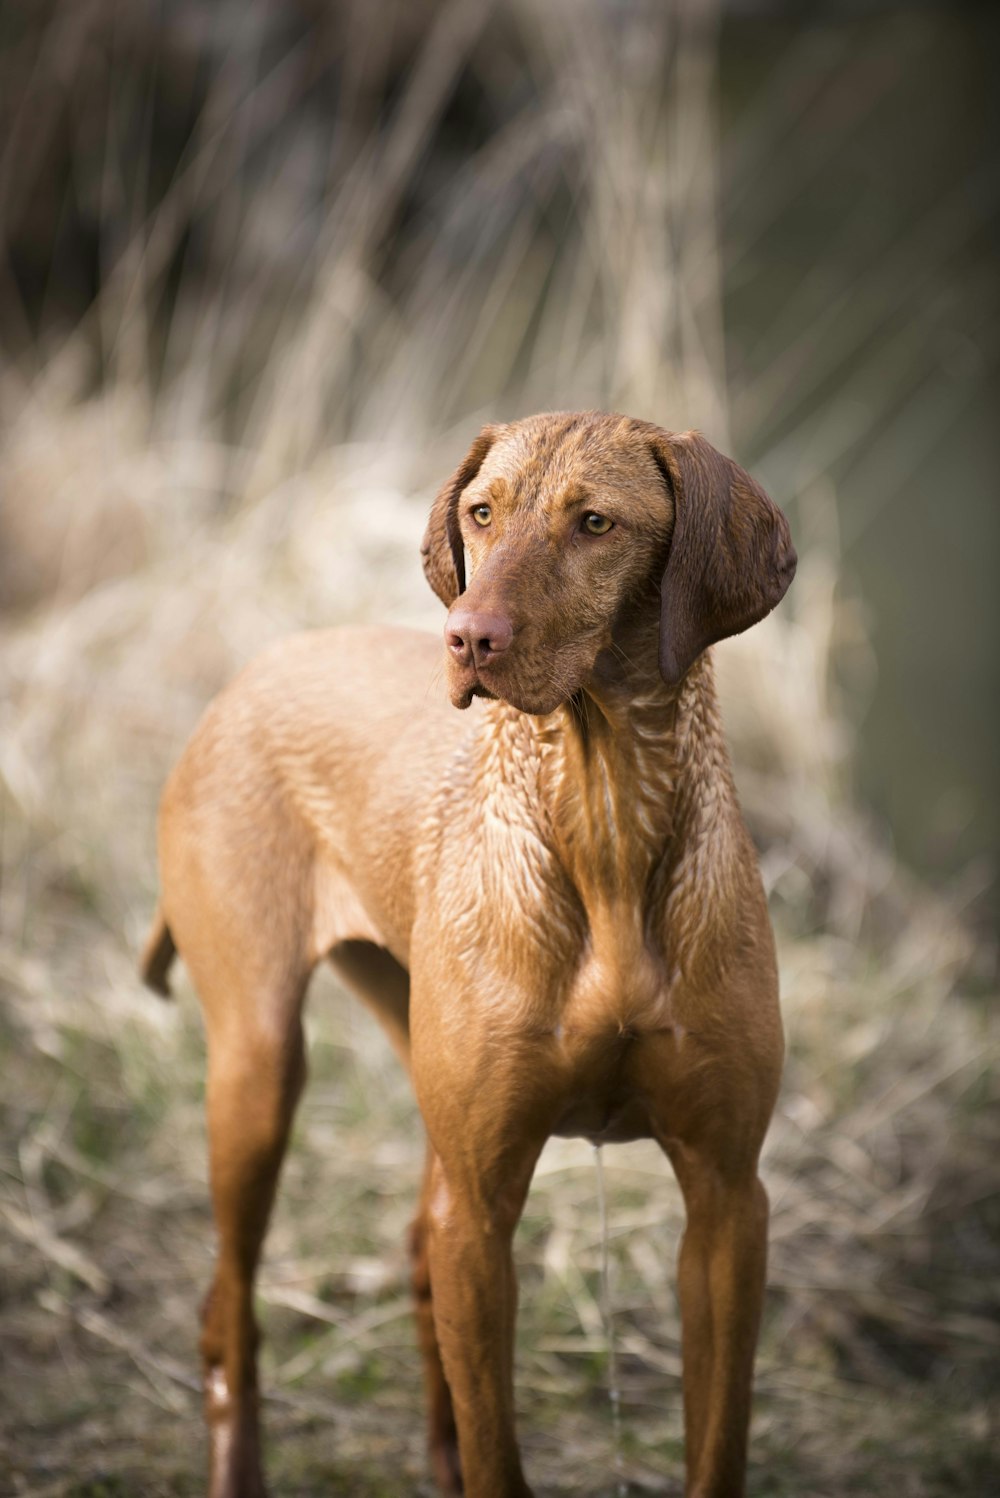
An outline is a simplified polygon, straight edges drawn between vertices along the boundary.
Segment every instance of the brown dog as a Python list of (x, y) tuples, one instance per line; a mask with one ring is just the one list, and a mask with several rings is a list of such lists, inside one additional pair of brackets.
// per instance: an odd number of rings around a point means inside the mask
[(161, 990), (177, 944), (206, 1012), (212, 1188), (220, 1251), (201, 1333), (214, 1498), (256, 1498), (261, 1492), (252, 1285), (292, 1116), (305, 1074), (300, 1012), (311, 970), (324, 957), (379, 1014), (411, 1073), (429, 1137), (427, 1174), (412, 1237), (413, 1277), (430, 1404), (430, 1453), (441, 1490), (481, 1498), (528, 1495), (514, 1432), (512, 1345), (517, 1292), (510, 1241), (546, 1137), (577, 1134), (597, 1142), (653, 1137), (672, 1160), (688, 1209), (680, 1265), (688, 1498), (735, 1498), (743, 1492), (752, 1369), (765, 1276), (767, 1204), (756, 1166), (778, 1086), (783, 1051), (772, 935), (752, 846), (738, 810), (705, 647), (758, 621), (783, 597), (796, 563), (784, 517), (748, 475), (694, 433), (676, 435), (622, 416), (545, 415), (483, 431), (433, 507), (422, 553), (429, 582), (449, 608), (444, 647), (450, 706), (439, 686), (441, 642), (406, 630), (342, 630), (298, 636), (268, 651), (212, 704), (165, 788), (160, 821), (162, 908), (143, 957), (146, 980)]

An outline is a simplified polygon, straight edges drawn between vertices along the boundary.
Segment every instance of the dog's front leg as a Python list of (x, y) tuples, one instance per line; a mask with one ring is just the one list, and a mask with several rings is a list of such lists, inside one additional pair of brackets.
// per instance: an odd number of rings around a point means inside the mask
[(523, 1476), (515, 1435), (513, 1361), (517, 1290), (511, 1240), (524, 1202), (537, 1152), (519, 1161), (508, 1160), (501, 1188), (486, 1192), (460, 1151), (447, 1151), (434, 1165), (429, 1205), (429, 1258), (435, 1323), (444, 1367), (453, 1399), (464, 1488), (467, 1498), (529, 1498), (530, 1490)]
[(672, 1150), (687, 1209), (687, 1223), (681, 1247), (678, 1281), (682, 1323), (687, 1486), (688, 1498), (740, 1498), (745, 1491), (745, 1471), (754, 1359), (764, 1293), (768, 1212), (767, 1196), (754, 1170), (741, 1178), (726, 1178), (703, 1158), (692, 1168), (690, 1159), (681, 1162)]
[(532, 1064), (532, 1051), (513, 1029), (503, 1029), (480, 1011), (475, 993), (448, 983), (436, 962), (437, 950), (415, 954), (411, 1011), (413, 1080), (433, 1151), (423, 1203), (434, 1320), (445, 1375), (452, 1396), (465, 1498), (529, 1498), (515, 1437), (513, 1358), (517, 1289), (512, 1253), (512, 1239), (548, 1129), (545, 1079)]

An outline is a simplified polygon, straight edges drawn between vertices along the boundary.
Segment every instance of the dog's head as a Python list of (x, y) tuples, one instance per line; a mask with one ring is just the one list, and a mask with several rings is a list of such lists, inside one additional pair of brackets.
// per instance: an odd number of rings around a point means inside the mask
[(527, 713), (547, 714), (586, 684), (600, 655), (638, 622), (658, 616), (660, 673), (668, 684), (677, 685), (706, 646), (757, 623), (779, 602), (794, 575), (796, 558), (785, 517), (752, 478), (695, 432), (676, 434), (616, 414), (540, 415), (504, 426), (485, 427), (434, 502), (422, 548), (425, 575), (449, 610), (445, 633), (450, 695), (455, 706), (467, 707), (474, 695), (501, 697)]

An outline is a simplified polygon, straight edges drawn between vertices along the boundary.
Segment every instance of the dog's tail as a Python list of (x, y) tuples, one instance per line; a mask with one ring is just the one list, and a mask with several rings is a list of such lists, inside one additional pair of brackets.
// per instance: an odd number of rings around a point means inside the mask
[(167, 998), (172, 996), (168, 981), (169, 970), (177, 951), (173, 938), (161, 909), (157, 907), (152, 926), (143, 948), (139, 964), (140, 975), (147, 986), (161, 996)]

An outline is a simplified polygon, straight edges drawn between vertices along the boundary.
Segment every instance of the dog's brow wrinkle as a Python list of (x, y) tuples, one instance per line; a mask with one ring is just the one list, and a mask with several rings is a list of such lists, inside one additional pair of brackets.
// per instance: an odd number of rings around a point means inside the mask
[(564, 512), (568, 510), (591, 502), (591, 494), (589, 489), (582, 483), (578, 481), (573, 481), (564, 488), (555, 502), (555, 507)]

